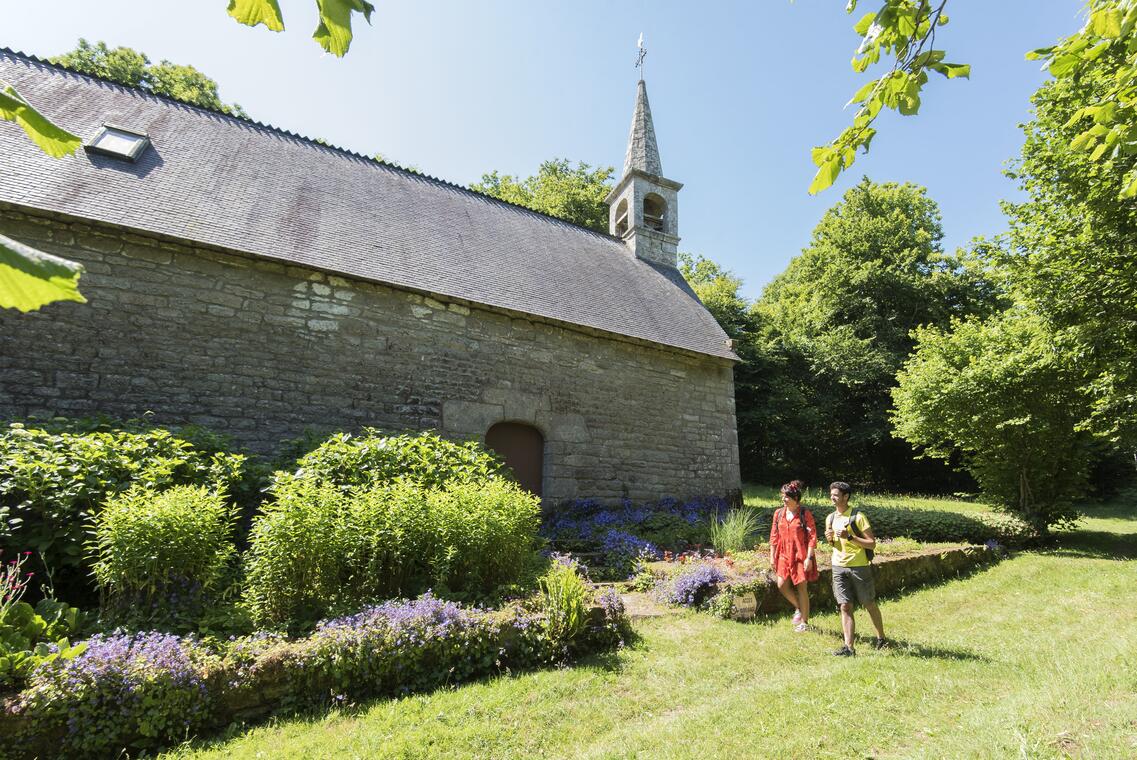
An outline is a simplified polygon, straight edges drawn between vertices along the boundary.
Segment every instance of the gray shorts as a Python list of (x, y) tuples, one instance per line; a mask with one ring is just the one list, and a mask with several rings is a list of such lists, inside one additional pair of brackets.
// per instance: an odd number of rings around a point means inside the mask
[(855, 600), (858, 604), (863, 605), (875, 601), (875, 586), (872, 565), (856, 567), (832, 566), (832, 583), (834, 596), (838, 604), (851, 603)]

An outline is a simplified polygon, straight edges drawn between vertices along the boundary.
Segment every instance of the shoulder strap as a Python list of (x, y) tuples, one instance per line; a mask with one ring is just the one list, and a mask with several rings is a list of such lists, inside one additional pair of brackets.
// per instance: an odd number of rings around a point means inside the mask
[(851, 531), (859, 538), (864, 538), (856, 523), (856, 519), (859, 513), (858, 508), (854, 508), (850, 511), (849, 526)]

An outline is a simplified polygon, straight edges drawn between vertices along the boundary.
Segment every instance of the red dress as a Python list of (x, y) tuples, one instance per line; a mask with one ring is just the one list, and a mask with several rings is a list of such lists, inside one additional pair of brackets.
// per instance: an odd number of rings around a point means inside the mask
[[(784, 507), (776, 510), (771, 526), (770, 541), (773, 557), (773, 569), (778, 576), (789, 579), (795, 585), (805, 581), (816, 581), (819, 577), (816, 560), (816, 550), (817, 538), (815, 521), (811, 513), (803, 507), (792, 520), (786, 520), (787, 511)], [(804, 561), (809, 553), (814, 553), (814, 559), (808, 572), (804, 569)]]

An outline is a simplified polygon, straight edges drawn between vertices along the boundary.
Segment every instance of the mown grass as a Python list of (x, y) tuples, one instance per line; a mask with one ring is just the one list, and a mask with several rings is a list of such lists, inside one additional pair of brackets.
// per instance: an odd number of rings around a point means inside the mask
[(1134, 500), (1123, 500), (1095, 510), (1085, 529), (1064, 534), (1057, 548), (1024, 553), (964, 579), (885, 601), (881, 606), (894, 648), (879, 653), (862, 646), (861, 656), (847, 661), (828, 655), (838, 643), (839, 621), (830, 610), (814, 617), (817, 633), (795, 635), (784, 617), (743, 625), (693, 613), (638, 623), (641, 639), (632, 647), (573, 668), (525, 674), (393, 701), (379, 701), (317, 719), (291, 719), (256, 728), (230, 740), (180, 748), (173, 756), (254, 758), (395, 757), (711, 758), (764, 757), (852, 758), (1137, 757), (1137, 606), (1133, 605), (1137, 535)]
[[(899, 508), (953, 511), (971, 515), (993, 511), (991, 506), (979, 501), (957, 498), (949, 496), (933, 496), (867, 492), (869, 493), (855, 493), (852, 500), (854, 504)], [(775, 487), (748, 484), (743, 487), (744, 503), (755, 507), (774, 508), (781, 505), (779, 489)], [(813, 488), (806, 491), (803, 503), (814, 509), (830, 509), (830, 500), (828, 490)]]

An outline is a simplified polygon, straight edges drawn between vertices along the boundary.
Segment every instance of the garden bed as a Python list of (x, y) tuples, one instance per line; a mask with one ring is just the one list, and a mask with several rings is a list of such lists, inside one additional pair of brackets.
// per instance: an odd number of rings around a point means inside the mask
[[(698, 582), (705, 588), (690, 590), (684, 600), (695, 602), (685, 605), (707, 608), (721, 615), (744, 619), (756, 615), (791, 611), (791, 605), (777, 590), (766, 556), (759, 552), (744, 552), (739, 555), (722, 558), (692, 557), (680, 561), (648, 563), (643, 569), (655, 579), (656, 589), (649, 591), (631, 591), (623, 598), (630, 618), (653, 617), (677, 610), (681, 606), (674, 603), (678, 596), (672, 595), (668, 605), (667, 585), (684, 576), (702, 575)], [(887, 542), (879, 542), (884, 551), (873, 562), (877, 594), (886, 595), (948, 579), (998, 561), (1006, 554), (1000, 547), (948, 544), (927, 545), (897, 553), (889, 551)], [(808, 584), (812, 605), (834, 605), (828, 552), (820, 552), (820, 580)], [(740, 598), (754, 593), (753, 611), (740, 609)], [(638, 585), (642, 589), (647, 582), (642, 574)], [(728, 597), (734, 604), (727, 605)]]

